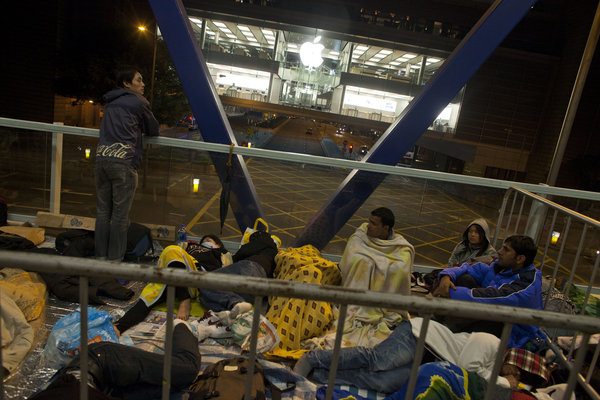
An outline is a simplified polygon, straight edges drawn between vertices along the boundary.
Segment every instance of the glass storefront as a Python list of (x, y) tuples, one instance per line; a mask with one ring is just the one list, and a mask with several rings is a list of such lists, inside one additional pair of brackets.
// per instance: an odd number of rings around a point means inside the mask
[[(328, 32), (315, 29), (312, 33), (277, 30), (259, 26), (207, 19), (190, 18), (206, 57), (211, 74), (220, 95), (256, 100), (332, 112), (350, 116), (392, 123), (418, 92), (420, 86), (424, 86), (444, 62), (443, 58), (398, 49), (336, 39), (328, 36)], [(453, 133), (458, 119), (463, 92), (445, 108), (433, 122), (429, 129), (444, 133)], [(340, 84), (342, 73), (360, 77), (363, 87)], [(388, 91), (380, 91), (381, 80), (390, 81)], [(253, 63), (244, 62), (241, 56), (257, 61), (255, 68), (246, 68)]]

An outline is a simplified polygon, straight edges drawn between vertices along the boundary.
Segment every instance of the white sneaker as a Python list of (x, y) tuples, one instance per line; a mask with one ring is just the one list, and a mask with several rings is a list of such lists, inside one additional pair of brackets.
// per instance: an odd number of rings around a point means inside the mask
[(208, 326), (210, 326), (222, 322), (218, 315), (214, 313), (210, 310), (207, 310), (201, 318), (196, 321), (201, 325)]
[(230, 328), (224, 325), (219, 321), (218, 322), (206, 323), (202, 320), (191, 321), (190, 323), (192, 331), (198, 339), (200, 341), (201, 341), (209, 337), (216, 338), (222, 338), (231, 337), (232, 333)]
[(238, 316), (245, 313), (249, 311), (253, 308), (252, 304), (245, 302), (242, 302), (235, 304), (231, 311), (225, 311), (217, 312), (216, 314), (223, 324), (228, 326), (232, 326)]
[(242, 302), (236, 304), (231, 311), (230, 317), (233, 319), (238, 318), (236, 317), (253, 309), (253, 305), (247, 302)]

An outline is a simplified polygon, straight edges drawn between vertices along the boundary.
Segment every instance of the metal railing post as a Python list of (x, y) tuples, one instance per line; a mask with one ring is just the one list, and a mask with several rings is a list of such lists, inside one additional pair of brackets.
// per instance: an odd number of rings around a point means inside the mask
[[(584, 223), (583, 231), (580, 239), (575, 258), (571, 267), (571, 271), (567, 283), (567, 287), (565, 293), (564, 293), (567, 298), (569, 297), (570, 290), (576, 270), (578, 266), (585, 238), (588, 228), (588, 224)], [(559, 312), (562, 312), (562, 307)], [(564, 302), (563, 305), (564, 307)]]
[(263, 311), (263, 300), (262, 296), (255, 296), (250, 343), (250, 352), (248, 362), (248, 369), (245, 387), (245, 391), (244, 400), (252, 400), (252, 392), (254, 376), (255, 364), (257, 357), (257, 348), (261, 315)]
[[(511, 221), (513, 217), (514, 210), (519, 193), (520, 192), (516, 191), (514, 193), (514, 197), (512, 202), (509, 214), (505, 232), (507, 237), (511, 235), (510, 231)], [(518, 220), (516, 223), (518, 224)]]
[[(550, 226), (548, 230), (546, 242), (542, 258), (540, 265), (540, 270), (543, 275), (543, 269), (551, 240), (552, 234), (556, 220), (557, 216), (558, 210), (554, 210), (552, 221)], [(552, 286), (555, 282), (551, 282), (549, 287), (549, 291)]]
[(166, 291), (167, 295), (166, 308), (167, 306), (166, 321), (166, 326), (165, 345), (163, 367), (162, 400), (169, 400), (170, 396), (171, 382), (171, 366), (172, 360), (173, 338), (173, 314), (175, 291), (175, 286), (169, 284)]
[(588, 333), (584, 333), (582, 336), (581, 346), (578, 349), (577, 355), (575, 359), (571, 370), (569, 376), (567, 383), (567, 387), (563, 398), (569, 399), (571, 394), (574, 390), (578, 377), (579, 373), (583, 365), (585, 359), (588, 346), (589, 339), (591, 335)]
[(422, 361), (424, 350), (425, 341), (426, 335), (432, 315), (431, 314), (424, 316), (417, 344), (409, 378), (406, 391), (405, 400), (409, 400), (413, 398), (413, 394), (416, 386), (418, 371)]
[(513, 326), (513, 324), (509, 323), (505, 323), (502, 332), (494, 364), (487, 388), (485, 392), (484, 400), (490, 400), (492, 395), (494, 391), (495, 386), (503, 364), (506, 350), (510, 336)]
[(80, 326), (80, 400), (88, 400), (88, 329), (88, 284), (89, 278), (86, 276), (80, 276), (79, 278)]
[(590, 363), (590, 367), (586, 376), (585, 380), (589, 383), (593, 375), (594, 370), (598, 362), (598, 360), (600, 352), (600, 346), (596, 345), (596, 350), (595, 348), (594, 354)]
[(600, 254), (597, 254), (595, 263), (593, 267), (592, 274), (590, 278), (590, 283), (587, 288), (586, 293), (582, 307), (581, 315), (585, 315), (585, 310), (587, 306), (588, 302), (591, 292), (592, 286), (599, 268), (600, 260)]
[(558, 270), (560, 267), (560, 263), (568, 235), (570, 229), (571, 221), (571, 217), (569, 216), (567, 220), (567, 226), (566, 224), (563, 240), (560, 247), (559, 253), (557, 257), (551, 281), (553, 283), (555, 282)]
[(506, 209), (509, 197), (513, 190), (512, 188), (508, 188), (504, 196), (501, 207), (499, 211), (499, 215), (495, 230), (494, 235), (491, 241), (494, 247), (498, 248), (497, 242), (499, 235), (502, 222)]
[(525, 231), (525, 235), (529, 236), (534, 239), (534, 243), (539, 243), (543, 229), (547, 208), (544, 204), (536, 201), (532, 201), (527, 226)]
[[(50, 213), (60, 213), (61, 191), (61, 186), (63, 150), (63, 133), (57, 132), (52, 132), (52, 151), (51, 174), (49, 207)], [(63, 125), (63, 122), (54, 122), (55, 125)]]
[(328, 383), (326, 393), (325, 400), (330, 400), (332, 399), (339, 358), (339, 354), (340, 352), (347, 312), (347, 304), (341, 304), (340, 309), (333, 352), (328, 379)]
[(513, 230), (513, 234), (519, 231), (519, 227), (521, 220), (522, 215), (524, 207), (527, 197), (525, 196), (523, 196), (520, 207), (519, 208), (519, 213), (518, 213), (515, 225), (515, 229)]

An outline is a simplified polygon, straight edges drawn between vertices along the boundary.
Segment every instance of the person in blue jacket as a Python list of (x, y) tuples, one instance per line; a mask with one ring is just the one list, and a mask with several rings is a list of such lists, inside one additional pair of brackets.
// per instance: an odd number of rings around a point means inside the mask
[[(465, 263), (458, 267), (445, 269), (439, 273), (439, 283), (432, 296), (492, 304), (538, 309), (543, 309), (542, 292), (542, 273), (534, 267), (533, 262), (537, 252), (537, 246), (529, 236), (515, 235), (507, 238), (498, 252), (498, 259), (490, 264), (478, 263), (470, 265)], [(543, 342), (544, 335), (537, 326), (514, 324), (508, 346), (528, 349), (535, 352), (544, 347)], [(448, 324), (454, 331), (485, 331), (500, 336), (503, 323), (483, 321), (471, 321), (467, 323)]]
[(96, 153), (95, 174), (97, 197), (97, 207), (95, 229), (95, 257), (115, 261), (121, 261), (126, 251), (127, 241), (127, 231), (129, 227), (129, 214), (138, 181), (137, 171), (142, 161), (142, 135), (159, 136), (159, 125), (151, 111), (149, 103), (143, 96), (145, 86), (140, 72), (135, 67), (126, 67), (117, 72), (117, 88), (103, 95), (106, 104), (100, 127), (99, 140)]

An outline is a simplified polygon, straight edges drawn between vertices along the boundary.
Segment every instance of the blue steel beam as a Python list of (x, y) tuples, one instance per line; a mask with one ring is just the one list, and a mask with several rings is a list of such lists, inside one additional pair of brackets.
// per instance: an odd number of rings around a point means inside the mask
[[(180, 0), (149, 0), (152, 9), (176, 69), (203, 138), (207, 142), (226, 144), (237, 144), (226, 115), (223, 109), (203, 55), (196, 40), (184, 7)], [(256, 218), (263, 218), (264, 214), (251, 178), (241, 155), (232, 156), (231, 198), (230, 204), (240, 229), (243, 231), (248, 227), (253, 225)], [(228, 155), (219, 153), (209, 153), (222, 184), (227, 172)]]
[[(363, 161), (388, 165), (395, 165), (425, 131), (435, 118), (441, 112), (533, 5), (536, 0), (496, 0), (447, 59), (429, 82), (420, 95), (413, 99), (393, 124), (388, 128)], [(321, 250), (344, 225), (375, 190), (387, 175), (357, 170), (353, 170), (340, 185), (326, 204), (319, 210), (296, 239), (295, 246), (311, 244)]]

